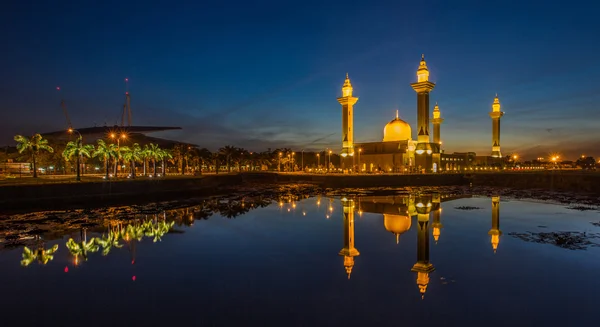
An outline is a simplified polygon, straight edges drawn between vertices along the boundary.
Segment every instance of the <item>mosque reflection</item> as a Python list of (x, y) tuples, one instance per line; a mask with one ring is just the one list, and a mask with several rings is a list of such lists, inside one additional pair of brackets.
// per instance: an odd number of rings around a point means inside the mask
[[(382, 214), (384, 228), (394, 235), (398, 245), (401, 234), (406, 233), (412, 226), (412, 218), (416, 216), (417, 227), (417, 251), (416, 262), (410, 270), (416, 273), (416, 284), (423, 299), (429, 283), (429, 274), (436, 269), (429, 259), (430, 249), (429, 245), (430, 237), (430, 228), (434, 240), (437, 244), (440, 237), (443, 226), (441, 222), (442, 210), (442, 202), (449, 201), (468, 196), (448, 196), (437, 193), (426, 194), (394, 196), (366, 196), (353, 199), (342, 198), (344, 233), (344, 247), (338, 255), (344, 256), (344, 266), (349, 280), (354, 264), (354, 258), (361, 253), (355, 248), (354, 227), (354, 214), (355, 210), (361, 215), (367, 213)], [(488, 233), (491, 237), (492, 248), (495, 254), (498, 247), (501, 233), (499, 226), (499, 196), (492, 196), (492, 228)]]
[[(54, 240), (69, 235), (65, 245), (73, 265), (77, 266), (87, 261), (94, 252), (105, 257), (115, 250), (125, 248), (130, 254), (132, 266), (136, 261), (136, 248), (142, 241), (159, 243), (167, 233), (182, 233), (177, 228), (183, 226), (192, 226), (196, 220), (207, 219), (217, 213), (223, 217), (232, 218), (242, 215), (253, 209), (269, 206), (273, 201), (267, 198), (257, 198), (230, 200), (207, 199), (198, 205), (173, 209), (150, 213), (136, 213), (126, 217), (117, 213), (103, 217), (100, 225), (88, 227), (83, 225), (60, 234), (61, 226), (55, 226)], [(394, 235), (395, 240), (398, 245), (402, 235), (415, 226), (417, 230), (416, 261), (410, 270), (416, 274), (416, 283), (423, 299), (429, 284), (429, 274), (435, 270), (434, 264), (430, 261), (430, 233), (436, 243), (441, 239), (442, 228), (442, 203), (470, 196), (452, 196), (436, 193), (386, 196), (365, 196), (345, 197), (341, 199), (343, 222), (343, 247), (338, 253), (343, 259), (343, 264), (348, 280), (355, 265), (355, 258), (361, 255), (355, 244), (355, 214), (361, 216), (365, 213), (381, 214), (384, 229)], [(44, 265), (53, 260), (60, 247), (59, 244), (49, 245), (47, 241), (53, 239), (48, 235), (41, 234), (36, 236), (23, 249), (21, 265), (27, 266), (35, 262)], [(493, 252), (497, 251), (501, 234), (499, 223), (500, 218), (499, 211), (500, 201), (499, 196), (492, 196), (492, 215), (491, 228), (488, 232)], [(310, 196), (290, 194), (278, 197), (279, 210), (286, 213), (297, 209), (306, 217), (306, 204), (303, 200)], [(323, 199), (318, 195), (315, 202), (317, 210), (324, 209), (327, 220), (335, 215), (335, 200), (330, 197)], [(10, 238), (4, 234), (5, 239)]]

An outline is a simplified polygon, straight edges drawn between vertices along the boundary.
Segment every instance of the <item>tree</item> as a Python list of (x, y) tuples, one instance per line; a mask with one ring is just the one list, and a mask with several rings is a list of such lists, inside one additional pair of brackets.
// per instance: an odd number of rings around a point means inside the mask
[(215, 152), (211, 154), (211, 160), (212, 160), (215, 167), (215, 174), (218, 174), (219, 170), (221, 155), (219, 152)]
[(224, 147), (219, 149), (219, 153), (225, 157), (227, 170), (229, 172), (231, 172), (231, 158), (235, 156), (237, 152), (237, 148), (233, 146), (226, 146)]
[(116, 150), (116, 145), (112, 144), (107, 144), (103, 139), (97, 139), (97, 146), (95, 150), (92, 155), (94, 158), (99, 157), (103, 159), (105, 164), (105, 178), (108, 179), (109, 177), (109, 162), (112, 157), (115, 156)]
[(76, 176), (77, 174), (76, 180), (79, 181), (81, 180), (81, 173), (80, 169), (81, 163), (80, 164), (81, 157), (85, 157), (89, 158), (94, 150), (94, 146), (90, 144), (83, 145), (82, 138), (80, 135), (76, 141), (72, 141), (68, 142), (62, 154), (66, 160), (70, 160), (74, 155), (76, 158)]
[(200, 168), (200, 173), (202, 173), (202, 169), (204, 165), (208, 166), (207, 162), (208, 163), (210, 163), (212, 154), (208, 149), (204, 148), (197, 150), (197, 154), (199, 158), (201, 167)]
[(54, 151), (53, 148), (48, 145), (48, 140), (43, 138), (40, 134), (34, 134), (31, 138), (27, 138), (21, 135), (15, 135), (14, 140), (18, 143), (17, 148), (19, 153), (28, 152), (30, 153), (32, 159), (33, 171), (33, 177), (37, 179), (37, 173), (36, 156), (42, 151), (46, 151), (51, 153)]
[(153, 166), (153, 177), (156, 177), (156, 161), (158, 158), (161, 150), (159, 146), (155, 144), (151, 143), (150, 143), (147, 150), (148, 158), (152, 160)]
[(592, 157), (583, 157), (583, 156), (576, 161), (576, 166), (581, 168), (584, 170), (591, 170), (595, 169), (596, 165), (596, 160)]
[(130, 162), (131, 174), (131, 178), (134, 179), (136, 178), (136, 174), (135, 163), (142, 160), (143, 156), (143, 151), (139, 144), (138, 143), (134, 143), (131, 147), (122, 147), (126, 149), (123, 153), (123, 157), (125, 160)]
[(159, 149), (158, 153), (158, 157), (161, 161), (162, 168), (162, 172), (163, 176), (166, 176), (165, 165), (165, 161), (169, 159), (172, 159), (173, 157), (170, 150), (165, 149)]

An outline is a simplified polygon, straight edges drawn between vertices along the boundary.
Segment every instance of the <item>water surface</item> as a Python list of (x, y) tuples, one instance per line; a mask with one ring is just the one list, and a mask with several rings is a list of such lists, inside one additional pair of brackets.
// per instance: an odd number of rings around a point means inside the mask
[[(450, 197), (438, 194), (416, 196), (363, 196), (359, 198), (335, 198), (317, 197), (301, 200), (283, 199), (278, 203), (212, 203), (165, 212), (119, 213), (106, 212), (101, 224), (88, 224), (85, 212), (44, 214), (37, 231), (33, 224), (19, 223), (1, 232), (0, 270), (3, 326), (53, 325), (58, 326), (143, 326), (191, 324), (195, 326), (385, 326), (473, 325), (502, 326), (513, 324), (521, 326), (595, 324), (600, 283), (600, 248), (596, 247), (600, 216), (597, 210), (579, 211), (556, 205), (522, 201), (507, 201), (498, 197)], [(579, 232), (584, 234), (551, 234), (554, 232)]]

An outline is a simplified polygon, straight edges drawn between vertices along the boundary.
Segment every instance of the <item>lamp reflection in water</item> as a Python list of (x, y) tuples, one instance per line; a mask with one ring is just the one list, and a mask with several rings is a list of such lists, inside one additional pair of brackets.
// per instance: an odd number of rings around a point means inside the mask
[(354, 243), (354, 200), (352, 199), (342, 198), (343, 214), (343, 220), (344, 230), (343, 234), (344, 240), (344, 246), (339, 253), (340, 256), (344, 256), (344, 266), (349, 280), (354, 266), (354, 257), (360, 255), (359, 251), (355, 248)]
[(496, 253), (499, 243), (499, 239), (502, 234), (500, 230), (499, 223), (499, 204), (500, 200), (499, 196), (492, 196), (492, 227), (488, 233), (491, 237), (491, 242), (494, 253)]
[(417, 284), (422, 297), (423, 299), (429, 282), (429, 273), (435, 270), (434, 266), (429, 261), (429, 231), (428, 227), (429, 223), (430, 215), (433, 205), (431, 195), (424, 195), (426, 196), (421, 196), (416, 199), (416, 209), (418, 218), (417, 255), (417, 261), (412, 268), (412, 272), (417, 272)]

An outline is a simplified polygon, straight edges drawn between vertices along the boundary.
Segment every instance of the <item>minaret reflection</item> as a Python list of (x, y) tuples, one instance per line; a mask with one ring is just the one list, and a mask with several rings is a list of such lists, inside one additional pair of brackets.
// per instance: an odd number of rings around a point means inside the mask
[(433, 194), (432, 203), (433, 218), (432, 229), (432, 234), (435, 242), (437, 243), (439, 239), (443, 226), (440, 221), (441, 217), (442, 208), (441, 207), (441, 202), (440, 198), (441, 198), (439, 193), (435, 193)]
[(500, 200), (499, 196), (492, 196), (492, 228), (488, 233), (491, 237), (491, 242), (494, 253), (496, 253), (499, 242), (499, 238), (502, 233), (499, 226), (499, 204)]
[(429, 231), (428, 227), (429, 223), (430, 215), (433, 205), (431, 195), (426, 195), (416, 198), (416, 208), (418, 219), (417, 254), (417, 263), (412, 267), (412, 271), (417, 273), (417, 279), (416, 281), (423, 299), (429, 282), (429, 273), (435, 270), (433, 265), (429, 262)]
[(354, 200), (352, 199), (342, 198), (343, 213), (344, 235), (344, 247), (339, 253), (340, 256), (344, 256), (344, 266), (349, 280), (351, 275), (352, 269), (354, 265), (354, 257), (360, 255), (359, 251), (355, 248), (354, 243)]

